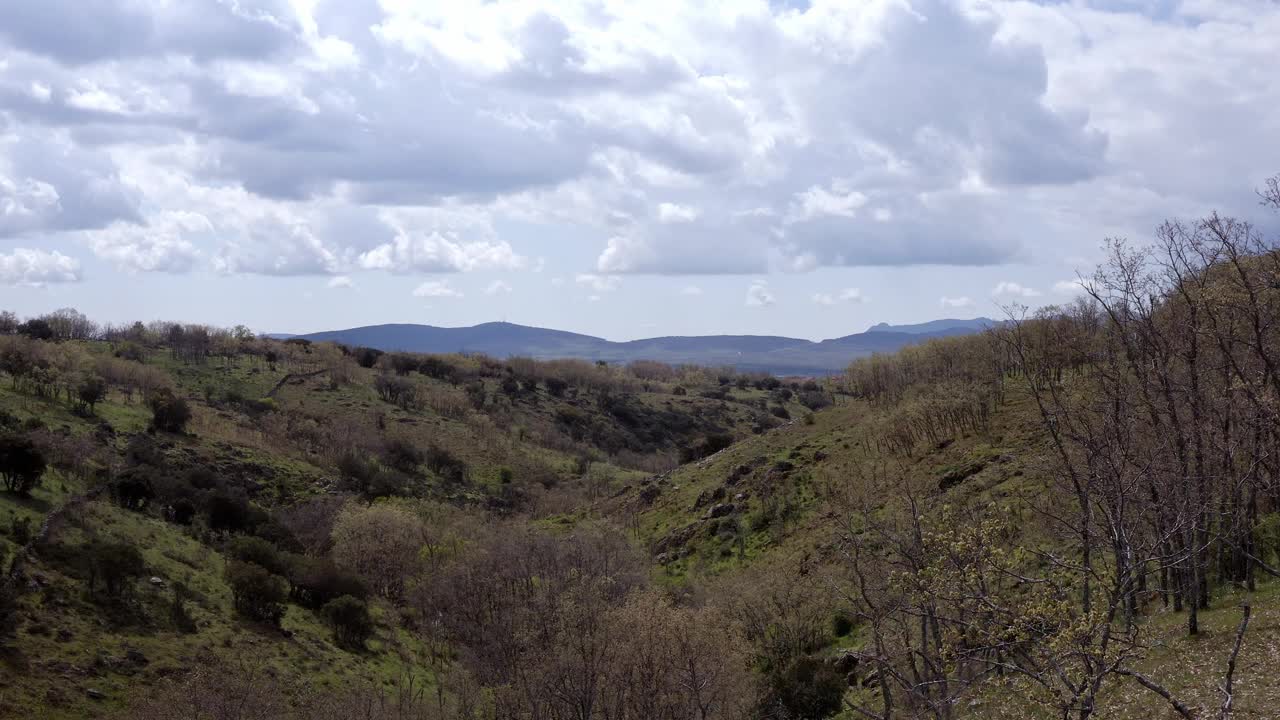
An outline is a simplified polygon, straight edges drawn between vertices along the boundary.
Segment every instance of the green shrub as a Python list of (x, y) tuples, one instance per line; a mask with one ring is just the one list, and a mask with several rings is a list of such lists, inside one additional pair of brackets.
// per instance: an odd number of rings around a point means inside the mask
[(100, 587), (107, 598), (118, 599), (131, 595), (134, 582), (146, 573), (145, 564), (141, 554), (136, 547), (127, 543), (97, 540), (87, 543), (79, 549), (78, 556), (87, 575), (89, 592), (96, 597)]
[(344, 595), (333, 600), (324, 605), (321, 614), (334, 631), (335, 639), (340, 646), (355, 649), (363, 649), (365, 642), (372, 633), (374, 628), (372, 619), (369, 613), (367, 605), (364, 601), (348, 595)]
[(257, 565), (276, 575), (288, 576), (290, 568), (290, 564), (286, 556), (279, 552), (273, 544), (259, 537), (245, 536), (239, 536), (234, 538), (228, 543), (227, 554), (236, 560)]
[(247, 619), (269, 623), (278, 626), (283, 616), (288, 595), (288, 584), (284, 579), (253, 563), (232, 560), (228, 563), (225, 575), (233, 593), (234, 605), (238, 613)]
[(162, 432), (179, 433), (184, 432), (187, 424), (191, 418), (191, 409), (185, 400), (175, 395), (171, 390), (165, 389), (154, 392), (148, 400), (148, 404), (153, 414), (152, 427)]
[(37, 487), (47, 468), (47, 462), (43, 454), (30, 438), (14, 434), (0, 435), (0, 475), (7, 490), (24, 496), (29, 495), (31, 490)]

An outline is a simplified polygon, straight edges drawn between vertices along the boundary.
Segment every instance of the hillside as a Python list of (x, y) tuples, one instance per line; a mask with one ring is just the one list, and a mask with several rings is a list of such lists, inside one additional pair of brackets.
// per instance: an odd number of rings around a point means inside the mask
[[(624, 363), (382, 351), (372, 347), (162, 323), (103, 329), (71, 310), (29, 320), (0, 335), (0, 547), (2, 551), (0, 716), (420, 720), (918, 718), (1266, 718), (1280, 703), (1272, 677), (1280, 648), (1280, 436), (1275, 431), (1280, 304), (1271, 249), (1228, 245), (1237, 262), (1171, 268), (1127, 253), (1101, 272), (1093, 299), (958, 335), (931, 326), (874, 331), (816, 345), (865, 347), (915, 337), (895, 353), (871, 353), (818, 381), (644, 360)], [(797, 350), (786, 338), (724, 338), (724, 344), (778, 357)], [(673, 354), (708, 342), (675, 338), (646, 341)], [(1193, 257), (1175, 244), (1166, 256)]]
[(819, 342), (784, 337), (764, 336), (730, 336), (662, 337), (620, 342), (574, 333), (502, 323), (487, 323), (471, 327), (447, 328), (419, 325), (382, 325), (309, 334), (300, 337), (317, 342), (335, 342), (384, 350), (430, 353), (481, 353), (500, 358), (523, 356), (538, 359), (572, 358), (623, 364), (639, 360), (718, 367), (724, 366), (747, 372), (765, 372), (784, 375), (825, 375), (842, 370), (851, 360), (878, 352), (893, 352), (905, 346), (932, 338), (979, 332), (993, 322), (980, 317), (972, 320), (937, 320), (919, 325), (891, 326), (882, 323), (865, 332)]
[[(307, 682), (310, 692), (385, 687), (430, 655), (429, 641), (399, 624), (393, 604), (370, 603), (371, 629), (357, 653), (337, 640), (308, 588), (323, 579), (329, 538), (308, 529), (313, 521), (330, 527), (344, 503), (399, 499), (418, 516), (502, 517), (519, 513), (550, 518), (612, 488), (783, 422), (767, 411), (760, 379), (661, 368), (611, 369), (570, 361), (546, 364), (470, 358), (345, 353), (331, 346), (214, 337), (228, 345), (215, 350), (203, 328), (186, 328), (186, 342), (171, 342), (142, 329), (110, 341), (43, 341), (0, 336), (0, 353), (11, 376), (0, 384), (0, 435), (32, 437), (50, 465), (30, 494), (0, 493), (0, 558), (19, 587), (5, 608), (6, 678), (0, 688), (0, 716), (83, 717), (121, 707), (143, 689), (209, 665), (244, 660), (286, 682)], [(241, 538), (264, 538), (288, 581), (288, 600), (274, 620), (245, 618), (228, 574), (245, 552)], [(182, 399), (191, 414), (181, 430), (156, 431), (146, 396)], [(80, 400), (79, 379), (91, 374), (109, 381), (91, 407)], [(775, 405), (780, 414), (804, 411), (798, 401)]]

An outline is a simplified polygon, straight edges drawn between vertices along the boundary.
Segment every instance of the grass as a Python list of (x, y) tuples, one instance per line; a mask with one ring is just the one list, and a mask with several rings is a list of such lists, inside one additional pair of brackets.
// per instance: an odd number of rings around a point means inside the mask
[[(18, 651), (7, 656), (7, 680), (0, 692), (0, 716), (63, 719), (95, 717), (123, 707), (131, 695), (168, 677), (179, 676), (215, 658), (231, 661), (246, 659), (287, 682), (306, 683), (318, 688), (364, 683), (391, 686), (403, 672), (405, 658), (424, 657), (424, 647), (397, 625), (386, 609), (377, 609), (378, 632), (364, 653), (346, 651), (335, 644), (329, 629), (312, 611), (289, 605), (280, 630), (243, 622), (233, 612), (231, 592), (222, 577), (225, 560), (220, 554), (172, 525), (104, 502), (92, 502), (72, 527), (59, 533), (55, 543), (72, 547), (91, 536), (127, 542), (143, 550), (148, 575), (135, 585), (135, 603), (145, 609), (143, 622), (121, 622), (116, 615), (87, 597), (84, 584), (57, 563), (42, 561), (30, 570), (41, 590), (24, 595), (19, 605)], [(187, 606), (199, 629), (193, 634), (178, 633), (166, 621), (173, 585), (180, 582), (193, 593)], [(146, 658), (145, 665), (127, 660), (130, 650)], [(0, 506), (11, 505), (10, 497), (0, 497)], [(103, 694), (103, 699), (90, 698), (90, 690)]]

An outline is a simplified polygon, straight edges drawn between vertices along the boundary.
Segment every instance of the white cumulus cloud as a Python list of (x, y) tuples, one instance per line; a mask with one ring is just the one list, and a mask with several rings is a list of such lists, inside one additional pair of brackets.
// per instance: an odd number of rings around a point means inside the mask
[(81, 281), (81, 264), (75, 259), (59, 252), (24, 248), (17, 248), (7, 253), (0, 253), (0, 285), (40, 286), (53, 283), (69, 283)]
[(1000, 281), (993, 289), (991, 293), (994, 296), (998, 296), (1025, 298), (1032, 298), (1040, 296), (1040, 292), (1032, 288), (1010, 281)]
[(761, 280), (750, 285), (747, 291), (745, 303), (748, 307), (765, 307), (775, 304), (776, 298), (765, 283)]
[(428, 281), (419, 285), (413, 292), (413, 296), (423, 298), (459, 298), (463, 297), (463, 293), (453, 288), (446, 281)]

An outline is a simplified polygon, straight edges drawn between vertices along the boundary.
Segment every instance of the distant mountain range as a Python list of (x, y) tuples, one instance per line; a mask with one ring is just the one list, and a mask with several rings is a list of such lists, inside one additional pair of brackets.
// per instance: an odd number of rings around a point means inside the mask
[(852, 359), (878, 352), (893, 352), (905, 346), (931, 338), (976, 333), (996, 323), (988, 318), (944, 319), (913, 325), (877, 324), (865, 332), (819, 342), (778, 336), (731, 335), (699, 336), (675, 336), (616, 342), (584, 334), (498, 322), (454, 328), (409, 324), (387, 324), (300, 335), (273, 335), (280, 338), (298, 337), (313, 341), (329, 341), (384, 350), (429, 353), (481, 353), (496, 357), (526, 356), (539, 359), (572, 358), (622, 363), (638, 360), (654, 360), (668, 363), (734, 367), (740, 370), (802, 375), (825, 374), (841, 371)]

